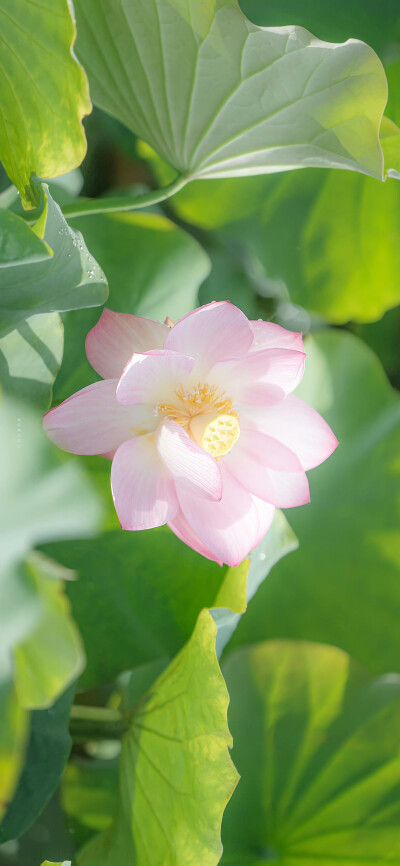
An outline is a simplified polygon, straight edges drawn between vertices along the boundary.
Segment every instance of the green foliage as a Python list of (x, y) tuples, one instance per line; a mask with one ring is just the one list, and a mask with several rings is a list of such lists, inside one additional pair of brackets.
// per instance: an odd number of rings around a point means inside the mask
[(339, 440), (339, 447), (327, 463), (310, 474), (311, 503), (305, 508), (290, 512), (290, 521), (300, 542), (298, 551), (280, 562), (260, 590), (233, 638), (233, 646), (277, 637), (313, 640), (340, 646), (373, 672), (400, 671), (400, 645), (397, 625), (400, 613), (399, 558), (399, 458), (400, 399), (391, 388), (377, 359), (362, 342), (347, 334), (327, 331), (317, 336), (308, 344), (305, 377), (298, 393), (320, 411), (332, 426)]
[[(42, 259), (32, 260), (31, 246), (18, 246), (12, 259), (0, 269), (0, 303), (1, 321), (0, 336), (17, 327), (30, 315), (47, 312), (68, 310), (99, 305), (105, 301), (107, 296), (107, 284), (105, 276), (88, 250), (80, 233), (69, 227), (56, 203), (51, 197), (47, 187), (43, 184), (44, 207), (43, 248), (48, 254)], [(34, 234), (35, 227), (29, 233)]]
[[(109, 532), (91, 541), (46, 545), (46, 552), (68, 569), (73, 569), (79, 579), (68, 583), (67, 590), (75, 620), (83, 637), (87, 658), (87, 665), (81, 679), (81, 685), (87, 688), (111, 681), (121, 672), (160, 659), (165, 662), (179, 651), (190, 637), (201, 608), (227, 608), (240, 614), (246, 609), (246, 584), (248, 569), (248, 560), (237, 568), (221, 567), (205, 559), (181, 543), (170, 531), (164, 528), (135, 533)], [(114, 582), (118, 573), (118, 593)]]
[[(113, 214), (81, 218), (74, 222), (81, 230), (96, 259), (107, 273), (110, 293), (107, 305), (117, 312), (127, 312), (162, 321), (168, 316), (175, 321), (196, 305), (199, 287), (209, 273), (210, 265), (208, 258), (201, 246), (189, 235), (163, 216), (156, 214)], [(98, 320), (100, 311), (94, 310), (79, 314), (71, 314), (65, 317), (66, 346), (63, 363), (55, 388), (55, 402), (60, 401), (98, 378), (87, 361), (85, 351), (85, 336)]]
[(309, 866), (313, 863), (332, 865), (352, 862), (360, 866), (384, 862), (390, 852), (389, 861), (396, 862), (400, 856), (399, 805), (400, 762), (399, 758), (400, 680), (398, 676), (373, 678), (337, 648), (296, 642), (275, 641), (260, 644), (232, 655), (223, 668), (231, 699), (229, 720), (234, 740), (233, 758), (241, 775), (241, 781), (226, 811), (223, 826), (224, 855), (222, 863), (231, 866), (256, 866), (265, 862), (288, 866)]
[[(355, 172), (348, 174), (324, 170), (316, 170), (274, 177), (219, 180), (205, 184), (197, 182), (186, 187), (174, 197), (172, 204), (177, 216), (203, 229), (222, 229), (221, 233), (207, 236), (211, 246), (216, 242), (241, 246), (253, 268), (259, 272), (258, 282), (251, 286), (251, 279), (237, 288), (233, 298), (243, 309), (250, 304), (251, 291), (280, 296), (333, 323), (342, 323), (351, 320), (366, 322), (377, 320), (388, 310), (400, 303), (400, 288), (397, 276), (400, 269), (400, 254), (397, 240), (400, 229), (400, 186), (394, 179), (400, 170), (400, 130), (385, 117), (381, 130), (381, 141), (390, 178), (383, 184)], [(169, 179), (171, 170), (146, 148), (141, 150), (150, 157), (161, 183)], [(215, 266), (224, 291), (230, 291), (224, 259)]]
[(76, 35), (68, 0), (48, 0), (38, 5), (26, 0), (13, 0), (12, 6), (5, 0), (0, 1), (0, 15), (2, 41), (0, 47), (0, 68), (2, 84), (2, 100), (0, 112), (0, 158), (10, 178), (19, 189), (24, 206), (28, 208), (38, 204), (38, 193), (32, 179), (35, 175), (46, 178), (60, 175), (79, 165), (85, 155), (86, 143), (81, 120), (91, 109), (86, 76), (70, 51)]
[[(3, 494), (0, 509), (0, 866), (137, 866), (346, 866), (400, 862), (400, 690), (399, 671), (399, 400), (366, 342), (375, 349), (394, 383), (400, 384), (399, 338), (400, 124), (400, 13), (396, 0), (337, 0), (336, 7), (313, 0), (225, 0), (75, 0), (78, 30), (75, 59), (73, 11), (65, 0), (0, 0), (1, 41), (0, 176), (0, 474)], [(111, 310), (175, 322), (200, 303), (228, 298), (250, 316), (313, 332), (317, 323), (347, 324), (362, 340), (341, 329), (325, 330), (306, 339), (306, 375), (298, 393), (321, 412), (339, 438), (339, 447), (328, 463), (310, 474), (311, 505), (276, 516), (266, 537), (238, 568), (219, 567), (185, 546), (166, 528), (136, 533), (120, 530), (110, 491), (110, 462), (101, 457), (70, 458), (50, 445), (42, 432), (41, 413), (97, 379), (85, 356), (85, 339), (108, 295)], [(81, 168), (47, 187), (36, 182), (62, 174), (82, 162), (86, 146), (81, 120), (90, 109), (86, 73), (98, 108), (86, 126), (90, 151)]]
[(262, 30), (245, 19), (235, 0), (170, 1), (150, 0), (145, 4), (115, 2), (112, 17), (94, 0), (78, 0), (76, 7), (78, 26), (77, 53), (87, 70), (94, 101), (151, 145), (165, 160), (190, 179), (255, 174), (313, 165), (353, 168), (381, 178), (382, 162), (378, 139), (379, 125), (387, 97), (386, 80), (378, 59), (368, 47), (359, 43), (326, 47), (300, 27), (283, 30)]
[(15, 796), (0, 827), (0, 845), (10, 839), (18, 838), (33, 822), (42, 811), (57, 785), (69, 755), (72, 742), (68, 732), (68, 722), (70, 709), (74, 694), (73, 686), (49, 709), (36, 711), (31, 714), (30, 733), (24, 767)]
[(11, 800), (15, 791), (19, 774), (22, 768), (27, 734), (27, 714), (19, 704), (9, 672), (1, 671), (0, 686), (0, 822), (5, 812), (8, 804)]
[[(221, 856), (220, 827), (223, 810), (237, 782), (237, 775), (229, 756), (228, 749), (232, 744), (226, 720), (228, 696), (215, 654), (216, 627), (209, 613), (203, 610), (189, 641), (154, 685), (148, 696), (134, 711), (122, 743), (119, 795), (115, 821), (111, 829), (89, 843), (78, 856), (76, 866), (113, 866), (116, 862), (129, 860), (139, 866), (148, 866), (150, 853), (152, 862), (175, 866), (179, 863), (196, 864), (200, 862), (206, 866), (216, 866)], [(129, 783), (134, 773), (135, 785)]]

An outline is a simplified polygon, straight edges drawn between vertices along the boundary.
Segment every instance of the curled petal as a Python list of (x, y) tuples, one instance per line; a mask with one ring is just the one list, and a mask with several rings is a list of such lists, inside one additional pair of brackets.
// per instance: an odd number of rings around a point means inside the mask
[(297, 455), (304, 470), (312, 469), (320, 464), (330, 456), (338, 445), (338, 441), (329, 426), (313, 408), (295, 395), (290, 395), (278, 404), (272, 406), (242, 407), (243, 422), (247, 426), (251, 426), (281, 442)]
[(268, 348), (286, 348), (304, 352), (302, 333), (289, 331), (275, 323), (257, 320), (250, 322), (254, 335), (254, 339), (251, 347), (251, 351), (259, 351)]
[(146, 406), (130, 407), (123, 406), (116, 400), (116, 388), (119, 380), (104, 380), (93, 384), (76, 393), (44, 416), (43, 423), (44, 429), (49, 438), (59, 447), (71, 453), (90, 455), (112, 452), (128, 439), (135, 435), (140, 429), (152, 430), (156, 422), (151, 407)]
[(118, 449), (114, 457), (111, 470), (111, 486), (115, 506), (122, 528), (129, 530), (142, 530), (160, 526), (174, 519), (179, 509), (174, 483), (168, 471), (161, 461), (157, 452), (154, 435), (136, 437), (122, 444)]
[(171, 351), (162, 350), (139, 354), (134, 354), (125, 369), (117, 386), (117, 400), (126, 405), (132, 405), (140, 403), (156, 405), (160, 403), (164, 404), (176, 400), (175, 390), (185, 379), (194, 367), (195, 362), (193, 358)]
[(184, 487), (188, 492), (192, 492), (213, 501), (219, 501), (222, 496), (222, 481), (220, 469), (216, 460), (201, 447), (192, 441), (180, 425), (173, 421), (168, 420), (160, 425), (157, 432), (157, 448), (162, 461), (173, 477), (176, 484)]
[(224, 564), (199, 540), (192, 528), (188, 523), (181, 510), (174, 519), (175, 520), (169, 522), (169, 527), (180, 540), (191, 548), (196, 552), (209, 559), (216, 562), (220, 565)]
[(161, 349), (169, 329), (167, 326), (155, 321), (128, 314), (117, 313), (105, 308), (97, 324), (89, 332), (86, 338), (86, 352), (89, 362), (99, 375), (105, 378), (120, 378), (126, 365), (134, 352), (146, 352), (156, 349)]
[(194, 357), (204, 372), (219, 360), (235, 353), (246, 353), (253, 342), (253, 331), (247, 318), (238, 308), (228, 302), (212, 302), (195, 310), (183, 318), (169, 331), (164, 344), (165, 348)]
[(217, 559), (231, 566), (237, 566), (259, 542), (269, 527), (274, 513), (274, 506), (255, 498), (244, 488), (222, 464), (221, 469), (223, 481), (223, 494), (220, 502), (210, 502), (181, 488), (177, 490), (181, 509), (188, 523), (202, 543), (210, 550)]
[(225, 459), (226, 465), (237, 480), (241, 482), (246, 489), (260, 498), (278, 507), (284, 508), (298, 506), (308, 503), (310, 498), (307, 477), (297, 456), (284, 445), (271, 437), (254, 430), (242, 430), (240, 437), (235, 446)]
[(209, 379), (231, 394), (234, 393), (237, 403), (266, 405), (275, 403), (283, 399), (285, 395), (295, 389), (301, 380), (304, 369), (305, 353), (289, 349), (266, 349), (259, 352), (253, 352), (241, 357), (232, 357), (218, 363), (210, 371)]

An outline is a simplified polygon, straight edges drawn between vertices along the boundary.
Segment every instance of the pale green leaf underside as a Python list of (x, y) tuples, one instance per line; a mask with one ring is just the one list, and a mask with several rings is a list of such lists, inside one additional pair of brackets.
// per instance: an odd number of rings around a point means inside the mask
[(107, 0), (76, 0), (78, 29), (77, 52), (87, 71), (94, 101), (140, 136), (180, 172), (191, 178), (210, 178), (267, 173), (308, 166), (349, 168), (382, 178), (382, 156), (377, 135), (387, 96), (386, 78), (378, 57), (367, 45), (353, 39), (343, 44), (321, 42), (301, 27), (260, 28), (247, 21), (235, 0), (130, 0), (116, 0), (111, 13)]
[(82, 117), (90, 112), (91, 107), (86, 76), (71, 51), (75, 36), (75, 29), (68, 0), (44, 0), (39, 4), (24, 0), (0, 0), (0, 83), (2, 96), (0, 110), (0, 158), (9, 176), (20, 191), (23, 203), (28, 207), (35, 203), (35, 191), (30, 184), (32, 175), (48, 178), (64, 174), (81, 163), (86, 151), (86, 141), (81, 123)]
[(312, 864), (368, 866), (385, 862), (400, 863), (400, 805), (398, 795), (400, 780), (400, 678), (394, 675), (376, 679), (357, 666), (348, 656), (337, 648), (305, 643), (283, 641), (260, 644), (232, 655), (223, 669), (231, 697), (229, 718), (235, 744), (233, 755), (242, 779), (227, 809), (223, 825), (224, 863), (237, 866), (267, 861), (286, 866), (308, 866)]
[[(54, 254), (39, 260), (32, 261), (31, 247), (28, 243), (25, 248), (21, 245), (21, 258), (14, 257), (12, 262), (0, 269), (0, 335), (6, 334), (31, 315), (45, 312), (62, 311), (78, 308), (96, 306), (104, 302), (108, 293), (106, 278), (99, 266), (89, 252), (80, 233), (70, 228), (45, 184), (43, 189), (47, 209), (44, 230), (44, 242)], [(20, 223), (22, 218), (15, 217)]]
[(216, 866), (221, 856), (220, 826), (223, 811), (237, 781), (237, 775), (227, 751), (232, 744), (226, 720), (228, 696), (215, 654), (216, 627), (209, 612), (203, 610), (190, 640), (154, 685), (147, 700), (138, 706), (122, 745), (119, 798), (114, 826), (90, 842), (77, 857), (77, 866), (113, 866), (117, 863), (144, 866), (161, 863), (165, 866)]

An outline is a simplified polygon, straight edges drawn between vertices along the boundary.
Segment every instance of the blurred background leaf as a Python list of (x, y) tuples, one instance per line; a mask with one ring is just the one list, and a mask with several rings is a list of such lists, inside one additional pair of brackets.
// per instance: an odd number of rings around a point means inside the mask
[(246, 644), (269, 638), (298, 638), (329, 643), (342, 648), (373, 672), (400, 671), (400, 645), (397, 625), (400, 614), (399, 554), (400, 550), (399, 491), (399, 454), (400, 398), (391, 388), (376, 357), (359, 339), (339, 331), (325, 331), (308, 341), (306, 370), (303, 382), (297, 393), (323, 414), (339, 439), (339, 447), (327, 463), (310, 473), (311, 503), (303, 508), (291, 510), (289, 520), (299, 540), (299, 549), (277, 565), (260, 589), (232, 639), (232, 645)]
[(274, 641), (255, 645), (232, 654), (223, 667), (230, 696), (229, 722), (234, 740), (233, 758), (242, 779), (227, 808), (223, 823), (224, 856), (221, 863), (231, 866), (257, 866), (266, 862), (284, 866), (308, 866), (312, 863), (335, 865), (350, 862), (360, 866), (387, 861), (395, 863), (400, 854), (399, 812), (400, 758), (400, 678), (394, 674), (375, 679), (337, 648), (299, 642)]
[(56, 788), (69, 756), (72, 742), (68, 729), (70, 708), (74, 697), (75, 687), (71, 686), (50, 709), (32, 712), (30, 719), (30, 732), (23, 772), (20, 778), (15, 796), (0, 826), (0, 845), (10, 839), (18, 838), (30, 827), (43, 810)]

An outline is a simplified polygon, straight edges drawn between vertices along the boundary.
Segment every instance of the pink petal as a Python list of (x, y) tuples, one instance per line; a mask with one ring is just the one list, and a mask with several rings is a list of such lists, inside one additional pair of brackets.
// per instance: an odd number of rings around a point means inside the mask
[(292, 332), (274, 323), (261, 320), (250, 321), (254, 334), (254, 340), (250, 351), (258, 351), (268, 348), (285, 348), (297, 350), (302, 352), (304, 351), (302, 334), (297, 332)]
[(122, 528), (130, 530), (143, 530), (162, 525), (174, 519), (179, 509), (174, 483), (168, 471), (163, 465), (158, 455), (153, 435), (134, 438), (122, 444), (118, 449), (113, 460), (111, 471), (111, 487), (115, 506)]
[(177, 484), (183, 487), (188, 491), (214, 501), (219, 501), (222, 496), (222, 481), (220, 469), (217, 461), (201, 447), (192, 441), (180, 425), (173, 421), (167, 420), (159, 426), (156, 439), (158, 453)]
[(57, 407), (51, 410), (44, 416), (43, 423), (46, 434), (59, 447), (72, 453), (91, 455), (112, 452), (123, 442), (135, 435), (138, 430), (153, 430), (156, 422), (152, 408), (147, 406), (133, 407), (122, 406), (116, 399), (116, 390), (118, 379), (97, 382), (77, 392)]
[(193, 357), (200, 363), (202, 372), (206, 371), (215, 363), (225, 357), (247, 352), (253, 341), (253, 333), (249, 322), (245, 315), (236, 307), (228, 302), (222, 301), (209, 304), (199, 308), (185, 316), (169, 332), (165, 341), (164, 347)]
[(181, 488), (177, 491), (182, 511), (188, 523), (199, 539), (213, 554), (217, 559), (231, 566), (237, 566), (259, 542), (267, 530), (273, 517), (274, 507), (252, 497), (221, 463), (221, 469), (223, 480), (223, 495), (220, 502), (210, 502)]
[(239, 439), (232, 450), (224, 459), (225, 464), (238, 481), (250, 492), (262, 499), (278, 507), (285, 508), (306, 504), (310, 500), (308, 481), (300, 462), (296, 455), (280, 442), (255, 430), (242, 430)]
[(193, 358), (167, 350), (160, 350), (143, 354), (135, 353), (129, 362), (122, 375), (117, 388), (117, 400), (126, 405), (131, 405), (141, 403), (156, 405), (160, 403), (167, 403), (176, 400), (175, 390), (184, 382), (196, 363)]
[(189, 525), (181, 510), (174, 519), (175, 520), (169, 522), (169, 527), (180, 540), (191, 548), (196, 552), (209, 559), (216, 562), (220, 565), (224, 564), (215, 557), (213, 553), (204, 545), (196, 535), (193, 530)]
[(317, 466), (329, 457), (338, 445), (338, 441), (329, 426), (316, 411), (301, 399), (293, 395), (289, 395), (281, 402), (273, 406), (257, 407), (242, 407), (241, 420), (246, 426), (250, 424), (258, 430), (279, 440), (298, 456), (303, 469), (307, 470)]
[(305, 355), (304, 353), (288, 349), (268, 349), (258, 352), (250, 353), (241, 357), (232, 357), (216, 364), (210, 372), (209, 379), (212, 384), (216, 384), (228, 394), (234, 397), (237, 403), (268, 405), (282, 400), (285, 395), (296, 388), (303, 375)]
[(169, 331), (168, 327), (158, 322), (128, 314), (117, 313), (105, 308), (97, 324), (89, 332), (86, 338), (86, 353), (89, 361), (94, 369), (104, 378), (120, 378), (126, 365), (134, 352), (144, 352), (162, 348), (165, 338)]

